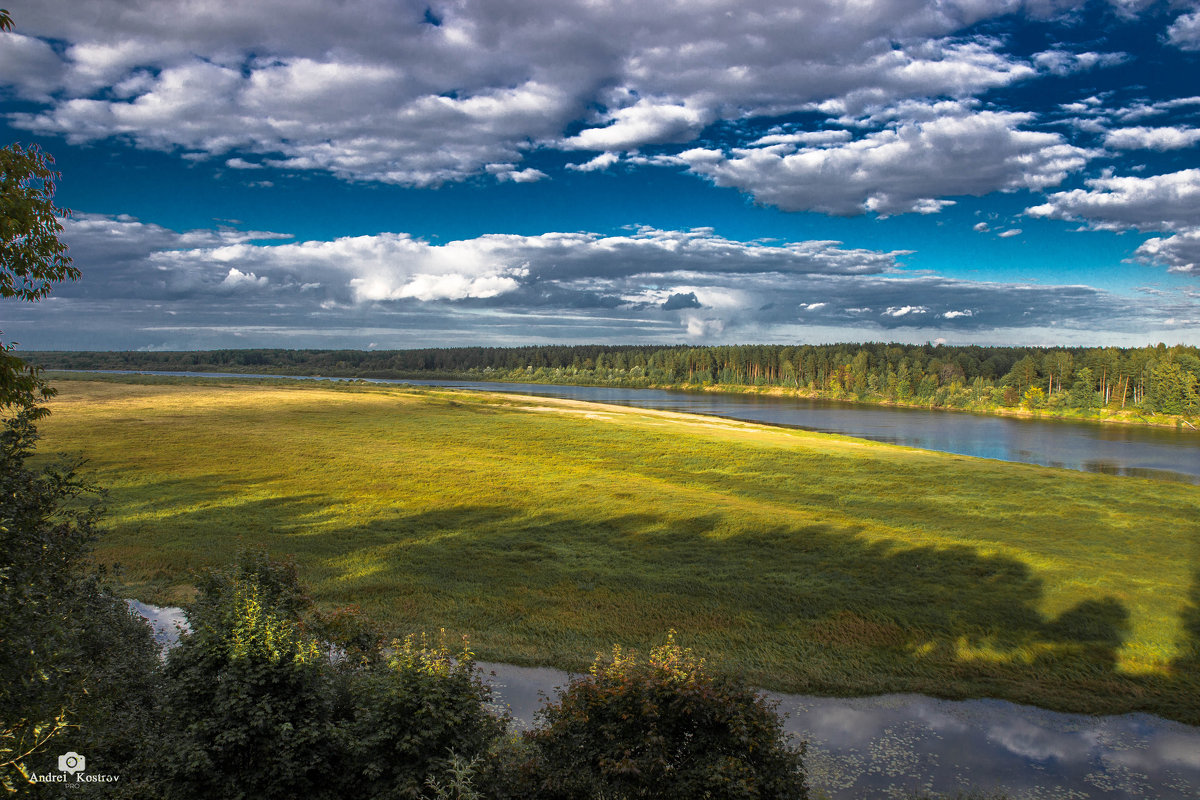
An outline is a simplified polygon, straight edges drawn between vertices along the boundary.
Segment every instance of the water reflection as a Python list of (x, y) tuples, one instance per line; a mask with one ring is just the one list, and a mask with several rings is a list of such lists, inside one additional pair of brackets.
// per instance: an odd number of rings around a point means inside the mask
[(156, 642), (165, 649), (172, 647), (178, 642), (180, 633), (190, 630), (183, 609), (176, 607), (158, 607), (127, 598), (126, 602), (129, 608), (147, 620), (151, 627)]
[[(1039, 800), (1043, 798), (1161, 798), (1165, 800), (1195, 798), (1200, 787), (1200, 729), (1142, 714), (1102, 717), (1058, 713), (996, 700), (947, 701), (916, 695), (889, 695), (861, 698), (826, 698), (768, 693), (786, 716), (785, 729), (808, 742), (807, 764), (811, 785), (833, 798), (908, 797), (917, 792), (951, 793), (971, 789), (1005, 794), (1014, 800)], [(567, 682), (568, 674), (557, 670), (488, 663), (479, 666), (490, 674), (500, 702), (510, 707), (515, 719), (528, 727), (541, 703), (540, 694), (549, 695)]]

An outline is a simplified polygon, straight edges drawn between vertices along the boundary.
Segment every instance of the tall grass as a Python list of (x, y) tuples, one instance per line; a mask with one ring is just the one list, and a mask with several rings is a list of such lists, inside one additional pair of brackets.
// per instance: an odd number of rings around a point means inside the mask
[(306, 580), (324, 604), (356, 604), (398, 632), (443, 627), (469, 635), (481, 659), (582, 669), (615, 641), (646, 649), (670, 628), (714, 665), (772, 689), (837, 694), (914, 691), (950, 697), (987, 695), (1067, 710), (1102, 712), (1146, 710), (1196, 724), (1200, 710), (1200, 488), (977, 459), (709, 418), (545, 399), (391, 387), (67, 381), (44, 426), (43, 451), (83, 451), (98, 482), (109, 487), (108, 531), (97, 552), (101, 561), (121, 563), (130, 593), (154, 603), (187, 601), (191, 569), (225, 562), (242, 541), (297, 555)]

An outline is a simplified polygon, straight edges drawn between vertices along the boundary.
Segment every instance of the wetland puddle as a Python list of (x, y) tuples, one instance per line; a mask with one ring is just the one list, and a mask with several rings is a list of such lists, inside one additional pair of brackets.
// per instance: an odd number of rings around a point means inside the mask
[[(833, 698), (767, 693), (785, 716), (785, 730), (808, 742), (806, 762), (811, 787), (834, 800), (868, 797), (909, 797), (915, 792), (950, 793), (969, 790), (1003, 793), (1012, 800), (1073, 799), (1193, 799), (1200, 795), (1200, 729), (1146, 714), (1095, 716), (1059, 713), (997, 700), (946, 701), (919, 695), (889, 695), (858, 698)], [(558, 670), (482, 662), (478, 664), (496, 690), (496, 703), (509, 709), (517, 726), (530, 728), (543, 698), (567, 683), (568, 674)], [(159, 641), (168, 646), (178, 639), (176, 624), (185, 621), (181, 610), (128, 601), (131, 608), (151, 621)]]

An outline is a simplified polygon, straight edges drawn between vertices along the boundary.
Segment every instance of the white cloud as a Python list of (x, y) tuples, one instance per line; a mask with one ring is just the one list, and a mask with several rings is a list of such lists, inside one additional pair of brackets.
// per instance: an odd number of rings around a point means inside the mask
[(1200, 141), (1200, 128), (1189, 128), (1166, 126), (1156, 128), (1140, 127), (1122, 128), (1109, 131), (1105, 137), (1105, 146), (1116, 150), (1147, 149), (1162, 151), (1187, 148)]
[(164, 295), (196, 298), (253, 287), (308, 303), (365, 304), (412, 299), (426, 302), (494, 298), (511, 294), (523, 302), (602, 306), (621, 302), (620, 297), (647, 297), (659, 305), (672, 294), (694, 294), (700, 304), (714, 308), (738, 308), (763, 302), (737, 288), (753, 275), (764, 281), (790, 281), (794, 275), (878, 275), (893, 271), (905, 251), (886, 252), (843, 247), (840, 242), (820, 240), (773, 244), (729, 240), (704, 227), (683, 232), (642, 228), (624, 235), (606, 236), (590, 233), (548, 233), (536, 236), (494, 234), (439, 244), (396, 233), (266, 245), (261, 241), (290, 238), (278, 233), (224, 229), (178, 233), (128, 217), (82, 215), (68, 221), (64, 236), (77, 260), (90, 266), (83, 294), (120, 297)]
[(973, 316), (973, 311), (969, 309), (964, 309), (962, 310), (953, 310), (945, 312), (940, 315), (946, 319), (953, 319)]
[(1179, 16), (1167, 30), (1168, 41), (1184, 50), (1200, 50), (1200, 10)]
[(1009, 238), (1014, 237), (1019, 235), (1023, 232), (1022, 229), (1017, 228), (1015, 229), (1009, 229), (1002, 232), (996, 234), (998, 238)]
[(19, 94), (27, 98), (37, 100), (50, 100), (50, 95), (61, 83), (64, 67), (50, 45), (36, 38), (10, 32), (0, 32), (0, 77), (0, 82), (17, 87)]
[(519, 170), (511, 163), (503, 164), (488, 164), (485, 170), (499, 181), (504, 182), (530, 183), (539, 181), (548, 177), (545, 173), (537, 169), (529, 168)]
[[(83, 142), (119, 136), (144, 147), (226, 159), (233, 165), (328, 171), (340, 177), (427, 187), (469, 178), (492, 164), (513, 164), (507, 179), (529, 181), (540, 177), (520, 165), (527, 152), (542, 147), (599, 150), (614, 157), (652, 144), (692, 142), (710, 122), (744, 120), (820, 109), (834, 115), (857, 115), (915, 98), (967, 98), (1038, 75), (1038, 67), (1004, 52), (1003, 39), (959, 33), (977, 22), (1016, 11), (1014, 0), (948, 0), (937, 5), (909, 0), (765, 0), (751, 8), (736, 0), (656, 4), (521, 0), (503, 5), (467, 1), (437, 9), (441, 25), (427, 24), (424, 4), (381, 0), (346, 0), (334, 16), (320, 0), (195, 3), (190, 0), (45, 0), (19, 11), (20, 30), (0, 52), (0, 79), (47, 106), (11, 117), (10, 124)], [(1060, 57), (1082, 64), (1105, 56), (1086, 53)], [(816, 138), (780, 141), (817, 147)], [(614, 162), (591, 160), (592, 170)]]
[(1164, 238), (1157, 237), (1148, 239), (1135, 251), (1134, 259), (1143, 263), (1168, 266), (1169, 271), (1200, 276), (1200, 229), (1193, 229), (1188, 231)]
[(926, 314), (930, 310), (923, 306), (915, 306), (908, 305), (900, 307), (889, 307), (881, 314), (895, 318), (903, 317), (912, 314)]
[(617, 154), (607, 152), (596, 156), (588, 161), (583, 163), (577, 163), (567, 164), (566, 169), (575, 171), (587, 172), (604, 170), (613, 165), (619, 162), (620, 158)]
[(1172, 173), (1147, 177), (1105, 177), (1086, 181), (1088, 188), (1056, 193), (1049, 196), (1046, 203), (1028, 208), (1025, 213), (1037, 217), (1086, 222), (1091, 228), (1103, 230), (1184, 231), (1200, 227), (1200, 169), (1190, 169)]
[(802, 145), (815, 146), (835, 144), (845, 142), (851, 139), (852, 135), (849, 131), (841, 130), (822, 130), (791, 133), (776, 133), (766, 135), (749, 143), (748, 147), (764, 147), (776, 145)]
[(972, 227), (973, 231), (982, 233), (991, 231), (988, 222), (979, 222)]
[(1063, 76), (1099, 67), (1107, 67), (1119, 64), (1129, 59), (1128, 55), (1124, 53), (1103, 53), (1089, 52), (1077, 53), (1061, 50), (1050, 50), (1036, 54), (1033, 58), (1033, 62), (1040, 68), (1057, 76)]
[(782, 146), (735, 149), (730, 155), (715, 150), (695, 149), (678, 154), (677, 160), (720, 186), (732, 186), (752, 194), (757, 200), (788, 210), (811, 210), (840, 215), (855, 215), (872, 211), (880, 214), (933, 213), (948, 203), (946, 195), (978, 195), (1021, 188), (1041, 189), (1059, 184), (1066, 175), (1083, 167), (1094, 153), (1069, 144), (1058, 134), (1024, 130), (1018, 126), (1031, 120), (1030, 114), (989, 112), (906, 123), (840, 145), (786, 149)]
[(658, 103), (640, 100), (634, 105), (617, 111), (611, 115), (611, 123), (604, 127), (588, 128), (577, 135), (564, 140), (562, 146), (573, 149), (613, 151), (635, 149), (646, 144), (687, 142), (694, 138), (712, 118), (712, 114), (706, 114), (679, 104), (669, 103)]
[(267, 277), (258, 277), (252, 272), (248, 273), (244, 273), (235, 268), (230, 268), (226, 276), (219, 286), (222, 289), (235, 289), (266, 286), (270, 281)]

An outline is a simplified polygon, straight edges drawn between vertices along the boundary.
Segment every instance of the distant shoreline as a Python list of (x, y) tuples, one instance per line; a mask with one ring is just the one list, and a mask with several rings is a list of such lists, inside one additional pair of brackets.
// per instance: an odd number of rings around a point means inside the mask
[(858, 406), (956, 412), (1045, 421), (1077, 422), (1162, 428), (1200, 433), (1200, 427), (1184, 415), (1148, 414), (1135, 409), (1100, 409), (1095, 413), (1083, 414), (1073, 409), (1062, 408), (1046, 410), (997, 405), (960, 407), (897, 400), (847, 397), (837, 393), (805, 388), (719, 384), (644, 383), (635, 385), (583, 380), (568, 381), (529, 377), (496, 377), (467, 372), (415, 372), (399, 371), (382, 374), (374, 369), (368, 374), (354, 374), (348, 371), (344, 374), (304, 374), (277, 372), (267, 366), (252, 370), (235, 368), (178, 370), (130, 369), (67, 369), (47, 367), (46, 372), (52, 376), (121, 374), (160, 377), (218, 377), (271, 378), (305, 380), (450, 380), (505, 384), (528, 384), (548, 386), (573, 386), (597, 388), (644, 389), (701, 394), (752, 395), (809, 399)]

